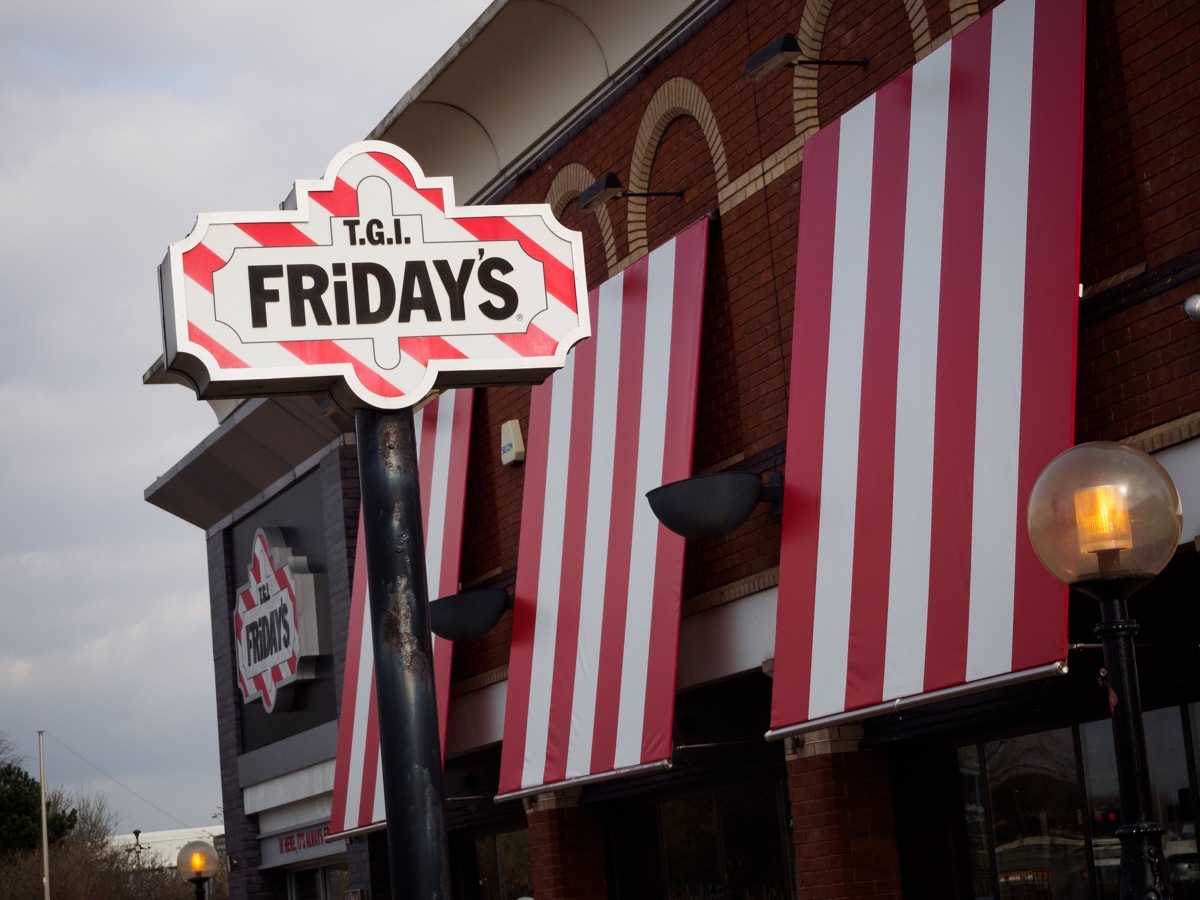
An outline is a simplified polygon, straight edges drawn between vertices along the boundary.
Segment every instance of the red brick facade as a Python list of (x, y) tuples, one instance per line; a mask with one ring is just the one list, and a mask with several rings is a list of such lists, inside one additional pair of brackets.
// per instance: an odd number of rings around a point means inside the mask
[(884, 753), (857, 750), (860, 729), (845, 727), (809, 734), (797, 753), (789, 757), (787, 764), (799, 898), (898, 898), (902, 897), (889, 768)]
[[(784, 457), (802, 143), (812, 127), (844, 113), (994, 4), (849, 0), (827, 3), (821, 55), (841, 59), (870, 57), (868, 68), (839, 67), (816, 70), (815, 116), (799, 108), (797, 76), (785, 71), (756, 84), (741, 76), (747, 57), (784, 31), (803, 32), (804, 3), (735, 0), (657, 65), (560, 150), (530, 169), (505, 201), (550, 202), (566, 225), (583, 232), (591, 286), (703, 215), (719, 211), (710, 253), (694, 471), (742, 467), (761, 472), (779, 468)], [(1200, 329), (1181, 313), (1182, 300), (1200, 289), (1200, 116), (1194, 114), (1200, 94), (1194, 46), (1200, 27), (1200, 6), (1188, 0), (1089, 2), (1081, 282), (1085, 287), (1078, 352), (1077, 437), (1119, 439), (1200, 412)], [(795, 759), (788, 764), (798, 879), (802, 897), (899, 897), (900, 891), (888, 774), (880, 756), (841, 752)], [(488, 390), (477, 404), (470, 487), (476, 512), (466, 534), (463, 584), (510, 584), (516, 566), (522, 471), (494, 466), (495, 437), (506, 419), (529, 419), (526, 388)], [(532, 811), (528, 817), (538, 897), (604, 897), (597, 827), (578, 806)], [(768, 571), (779, 562), (779, 520), (764, 508), (729, 538), (691, 542), (684, 595), (694, 596)], [(619, 199), (598, 212), (582, 212), (556, 184), (569, 167), (582, 167), (592, 178), (613, 170), (626, 185), (646, 166), (646, 191), (684, 191), (683, 198)], [(509, 635), (507, 620), (489, 636), (459, 649), (455, 663), (459, 683), (506, 665)]]
[(578, 792), (560, 791), (533, 798), (527, 805), (527, 821), (531, 860), (537, 896), (555, 900), (604, 900), (608, 896), (606, 883), (603, 834), (594, 808), (582, 807), (577, 804)]

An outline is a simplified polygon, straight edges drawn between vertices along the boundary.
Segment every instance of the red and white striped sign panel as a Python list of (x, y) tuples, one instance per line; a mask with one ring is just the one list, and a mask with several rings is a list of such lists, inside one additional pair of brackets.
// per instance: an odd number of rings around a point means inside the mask
[(294, 556), (277, 528), (259, 528), (253, 538), (246, 584), (239, 589), (234, 614), (234, 632), (239, 684), (245, 703), (260, 697), (267, 712), (273, 711), (278, 690), (301, 678), (312, 677), (311, 661), (321, 650), (316, 624), (315, 591), (305, 557)]
[(537, 383), (563, 364), (570, 346), (589, 335), (581, 236), (559, 224), (547, 205), (456, 207), (450, 179), (425, 177), (411, 156), (384, 142), (365, 142), (346, 148), (334, 158), (323, 180), (298, 183), (284, 211), (201, 215), (188, 238), (171, 245), (160, 272), (166, 367), (190, 379), (201, 397), (236, 397), (330, 389), (343, 406), (394, 409), (414, 405), (433, 388), (504, 382)]
[[(333, 799), (329, 830), (331, 835), (384, 825), (385, 815), (367, 579), (365, 546), (360, 515), (341, 706)], [(414, 414), (425, 542), (425, 559), (430, 600), (458, 592), (473, 391), (456, 389), (442, 394)], [(434, 671), (440, 735), (444, 754), (453, 644), (433, 634)]]
[(568, 364), (532, 393), (500, 780), (501, 795), (662, 761), (670, 757), (685, 540), (660, 527), (644, 497), (648, 489), (689, 476), (691, 469), (708, 224), (704, 219), (599, 287), (592, 295), (593, 339), (575, 349)]
[(1026, 536), (1024, 512), (1031, 486), (1044, 465), (1073, 442), (1083, 105), (1083, 0), (1007, 0), (906, 73), (814, 136), (806, 145), (801, 193), (796, 298), (772, 719), (773, 734), (817, 720), (975, 681), (1031, 672), (1066, 656), (1066, 591), (1039, 563)]

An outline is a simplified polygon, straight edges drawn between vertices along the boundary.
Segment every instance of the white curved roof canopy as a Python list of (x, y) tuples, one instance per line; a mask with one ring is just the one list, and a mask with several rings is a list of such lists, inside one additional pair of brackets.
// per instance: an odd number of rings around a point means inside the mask
[(368, 136), (400, 145), (417, 159), (426, 174), (454, 176), (457, 203), (477, 198), (536, 150), (570, 127), (614, 83), (637, 68), (704, 11), (725, 3), (665, 0), (496, 0), (460, 39)]

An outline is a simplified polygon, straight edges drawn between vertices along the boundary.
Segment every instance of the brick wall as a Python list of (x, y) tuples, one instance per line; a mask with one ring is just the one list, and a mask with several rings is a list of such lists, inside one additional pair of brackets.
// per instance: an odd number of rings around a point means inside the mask
[(886, 758), (881, 752), (857, 750), (858, 728), (844, 727), (811, 734), (799, 754), (788, 758), (788, 785), (793, 823), (793, 836), (799, 898), (830, 900), (837, 898), (901, 898), (900, 873), (890, 776)]
[(1081, 308), (1077, 405), (1077, 440), (1119, 439), (1200, 410), (1200, 331), (1181, 311), (1183, 300), (1200, 289), (1196, 271), (1200, 264), (1200, 120), (1193, 112), (1200, 95), (1200, 77), (1185, 64), (1194, 36), (1200, 29), (1200, 7), (1191, 2), (1160, 0), (1156, 2), (1089, 3), (1081, 282), (1089, 289)]
[(562, 796), (567, 792), (557, 792), (538, 799), (527, 810), (528, 835), (535, 897), (546, 900), (606, 900), (607, 892), (602, 831), (594, 809), (577, 805), (574, 796)]

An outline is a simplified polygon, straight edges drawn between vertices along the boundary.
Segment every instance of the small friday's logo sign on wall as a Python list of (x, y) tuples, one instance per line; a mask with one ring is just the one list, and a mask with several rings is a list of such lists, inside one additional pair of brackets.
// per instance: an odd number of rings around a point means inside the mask
[(311, 674), (305, 660), (320, 653), (315, 616), (315, 593), (312, 576), (307, 569), (305, 558), (293, 556), (278, 530), (259, 528), (253, 538), (251, 562), (248, 566), (248, 582), (239, 589), (234, 616), (234, 633), (238, 664), (239, 686), (246, 703), (260, 697), (267, 712), (274, 710), (279, 689)]

